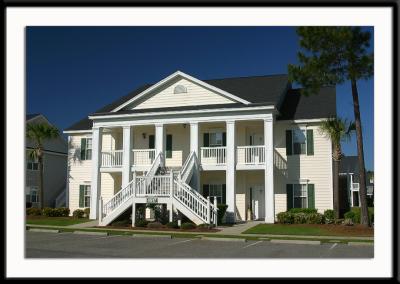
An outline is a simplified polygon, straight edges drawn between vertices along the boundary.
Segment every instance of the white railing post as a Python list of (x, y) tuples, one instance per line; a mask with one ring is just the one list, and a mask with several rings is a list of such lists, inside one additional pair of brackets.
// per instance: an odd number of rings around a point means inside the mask
[(103, 219), (103, 201), (102, 196), (100, 196), (99, 201), (99, 223), (101, 223)]
[(207, 199), (207, 220), (208, 224), (211, 224), (211, 209), (210, 196), (208, 196)]
[(137, 190), (136, 183), (136, 173), (134, 170), (132, 174), (133, 191), (133, 196), (136, 197), (136, 188)]
[(217, 202), (217, 198), (214, 198), (214, 211), (215, 209), (214, 216), (214, 221), (216, 227), (217, 225), (217, 221), (218, 211)]
[(174, 181), (173, 176), (173, 172), (171, 169), (170, 176), (170, 197), (172, 200), (173, 196), (173, 183)]

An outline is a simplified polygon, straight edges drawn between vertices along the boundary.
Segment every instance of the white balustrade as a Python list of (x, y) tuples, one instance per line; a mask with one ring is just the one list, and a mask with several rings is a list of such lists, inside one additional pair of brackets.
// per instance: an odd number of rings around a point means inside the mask
[(134, 149), (132, 150), (133, 154), (133, 165), (138, 166), (148, 166), (152, 165), (156, 155), (156, 150), (154, 149)]
[(153, 178), (149, 180), (145, 176), (141, 177), (136, 177), (137, 180), (136, 185), (136, 190), (135, 195), (138, 197), (145, 197), (150, 196), (157, 197), (170, 196), (171, 184), (171, 175), (161, 175), (157, 176), (153, 176)]
[(226, 148), (225, 146), (223, 147), (201, 147), (201, 163), (205, 165), (225, 165), (226, 163)]
[(111, 151), (102, 151), (101, 154), (101, 166), (104, 167), (121, 167), (123, 162), (123, 150), (115, 150)]
[(264, 164), (265, 162), (265, 146), (238, 146), (237, 149), (237, 162), (238, 164), (247, 165), (253, 165)]

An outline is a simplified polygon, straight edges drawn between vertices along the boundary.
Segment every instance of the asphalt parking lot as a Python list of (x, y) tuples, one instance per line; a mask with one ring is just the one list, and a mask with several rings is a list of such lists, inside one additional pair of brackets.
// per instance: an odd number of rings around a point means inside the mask
[(266, 241), (250, 241), (244, 242), (220, 241), (180, 238), (167, 239), (163, 238), (135, 238), (131, 236), (115, 235), (106, 236), (80, 235), (69, 233), (51, 233), (26, 231), (26, 258), (33, 258), (373, 258), (374, 252), (373, 246), (350, 246), (346, 244), (323, 244), (319, 245), (297, 244), (279, 244)]

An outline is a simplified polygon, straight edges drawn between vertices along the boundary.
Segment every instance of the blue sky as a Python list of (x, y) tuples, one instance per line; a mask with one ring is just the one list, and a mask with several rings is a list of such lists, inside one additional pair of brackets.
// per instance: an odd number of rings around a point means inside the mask
[[(251, 76), (287, 73), (287, 64), (297, 64), (298, 38), (294, 27), (28, 27), (26, 31), (27, 92), (26, 105), (26, 113), (41, 113), (62, 130), (98, 109), (144, 84), (157, 82), (178, 69), (200, 79), (209, 79), (242, 76)], [(373, 169), (374, 101), (372, 80), (358, 82), (363, 129), (366, 169)], [(350, 84), (337, 85), (337, 112), (340, 117), (354, 119)], [(356, 139), (354, 134), (350, 142), (343, 143), (343, 150), (346, 155), (357, 155)]]

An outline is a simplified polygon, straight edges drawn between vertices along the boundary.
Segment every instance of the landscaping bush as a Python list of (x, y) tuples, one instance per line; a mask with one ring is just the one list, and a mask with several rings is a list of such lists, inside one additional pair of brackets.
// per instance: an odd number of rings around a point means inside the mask
[(325, 218), (323, 214), (317, 213), (312, 213), (310, 214), (306, 214), (306, 223), (309, 224), (321, 224), (325, 223)]
[(112, 223), (111, 222), (111, 226), (120, 227), (125, 227), (130, 224), (131, 224), (130, 220), (124, 219), (126, 220), (122, 220), (116, 221)]
[(355, 213), (353, 211), (349, 211), (344, 214), (345, 222), (346, 224), (346, 220), (352, 220), (353, 223), (355, 219)]
[(41, 209), (32, 207), (33, 208), (30, 208), (26, 209), (26, 214), (30, 216), (37, 216), (42, 215), (42, 211)]
[(145, 220), (139, 220), (135, 222), (135, 227), (147, 227), (147, 226), (149, 222)]
[(204, 223), (197, 226), (199, 228), (210, 229), (211, 227), (211, 225)]
[(152, 223), (148, 223), (147, 226), (149, 228), (161, 228), (164, 226), (159, 222), (150, 222)]
[(181, 225), (181, 229), (195, 229), (196, 227), (197, 226), (193, 223), (185, 222), (187, 223), (182, 223)]
[(43, 216), (50, 217), (57, 217), (57, 211), (53, 208), (45, 207), (44, 209), (43, 207), (42, 214)]
[(287, 212), (294, 213), (304, 213), (306, 214), (317, 213), (317, 209), (309, 208), (292, 208), (287, 211)]
[(345, 226), (353, 226), (354, 224), (353, 220), (349, 218), (346, 218), (343, 223)]
[(77, 209), (73, 211), (73, 217), (76, 218), (83, 218), (84, 214), (84, 211), (80, 209)]
[(223, 204), (218, 204), (217, 207), (218, 208), (217, 215), (217, 221), (218, 225), (222, 224), (223, 219), (226, 213), (228, 206), (229, 205)]
[(325, 223), (330, 224), (335, 222), (335, 211), (330, 209), (326, 210), (324, 212)]
[(53, 209), (55, 210), (55, 215), (59, 217), (68, 217), (70, 213), (70, 209), (65, 207), (59, 207), (61, 208), (57, 208)]
[(176, 223), (178, 222), (169, 222), (165, 225), (169, 228), (179, 228), (178, 224)]
[[(361, 208), (359, 207), (352, 207), (351, 210), (351, 212), (354, 212), (354, 216), (353, 221), (354, 223), (358, 223), (359, 225), (361, 218)], [(368, 213), (371, 224), (372, 223), (374, 222), (374, 207), (368, 207)]]
[(82, 211), (84, 211), (84, 216), (85, 218), (89, 218), (90, 214), (90, 208), (86, 208)]
[(144, 221), (145, 219), (145, 213), (146, 205), (144, 204), (140, 204), (142, 205), (138, 205), (136, 209), (135, 216), (135, 220), (136, 222), (140, 221)]
[(289, 212), (281, 212), (277, 214), (278, 223), (287, 224), (293, 224), (294, 222), (294, 214), (293, 214)]

